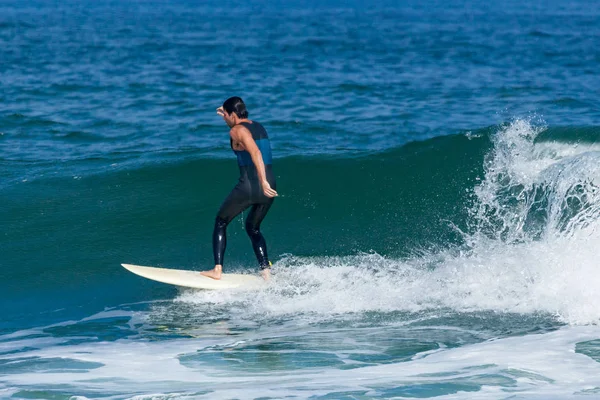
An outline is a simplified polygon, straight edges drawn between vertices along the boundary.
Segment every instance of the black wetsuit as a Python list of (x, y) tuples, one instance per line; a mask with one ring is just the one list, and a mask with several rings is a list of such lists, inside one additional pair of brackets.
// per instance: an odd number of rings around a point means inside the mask
[[(240, 171), (239, 181), (222, 204), (217, 214), (213, 235), (213, 248), (215, 265), (222, 265), (226, 246), (226, 228), (232, 219), (248, 208), (252, 207), (246, 219), (245, 229), (250, 239), (259, 264), (262, 269), (270, 267), (270, 263), (268, 259), (266, 243), (264, 238), (260, 231), (260, 225), (275, 199), (265, 196), (259, 180), (256, 168), (248, 152), (234, 150), (231, 142), (232, 149), (236, 155)], [(265, 128), (256, 121), (240, 123), (249, 130), (261, 153), (265, 167), (266, 178), (272, 189), (276, 190), (276, 183), (272, 168), (272, 158), (270, 142)]]

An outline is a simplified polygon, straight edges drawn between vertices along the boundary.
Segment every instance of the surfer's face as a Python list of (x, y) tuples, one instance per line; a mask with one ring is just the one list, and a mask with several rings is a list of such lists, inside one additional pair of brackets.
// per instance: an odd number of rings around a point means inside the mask
[(223, 117), (228, 126), (231, 128), (236, 125), (235, 118), (235, 113), (231, 112), (233, 113), (230, 114), (225, 111)]

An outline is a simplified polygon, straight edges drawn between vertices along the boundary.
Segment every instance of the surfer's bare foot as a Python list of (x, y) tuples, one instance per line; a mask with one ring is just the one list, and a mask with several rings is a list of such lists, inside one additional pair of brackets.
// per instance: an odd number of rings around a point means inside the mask
[(220, 265), (216, 265), (214, 269), (200, 272), (200, 274), (216, 280), (220, 280), (221, 279), (222, 271), (222, 266)]
[(261, 270), (261, 275), (265, 281), (269, 281), (271, 276), (269, 268), (264, 268), (266, 269)]

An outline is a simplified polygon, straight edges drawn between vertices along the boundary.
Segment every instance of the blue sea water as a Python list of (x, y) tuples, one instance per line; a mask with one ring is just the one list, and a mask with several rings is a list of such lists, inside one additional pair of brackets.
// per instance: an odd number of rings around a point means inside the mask
[[(0, 397), (20, 399), (127, 399), (224, 398), (228, 399), (527, 398), (600, 397), (600, 280), (597, 251), (600, 241), (600, 12), (595, 1), (564, 2), (366, 1), (287, 2), (271, 0), (217, 2), (171, 1), (0, 1), (0, 321)], [(265, 290), (198, 291), (184, 290), (135, 277), (120, 266), (120, 262), (199, 270), (212, 267), (211, 233), (216, 209), (238, 178), (226, 127), (214, 110), (232, 94), (244, 97), (251, 115), (269, 130), (280, 195), (262, 226), (274, 264), (272, 282)], [(241, 216), (229, 225), (226, 271), (252, 273), (257, 269)]]

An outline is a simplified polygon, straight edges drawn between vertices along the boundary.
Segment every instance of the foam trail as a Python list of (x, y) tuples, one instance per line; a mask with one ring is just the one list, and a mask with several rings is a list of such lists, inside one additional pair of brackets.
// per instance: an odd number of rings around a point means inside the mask
[[(400, 396), (404, 387), (416, 390), (434, 385), (449, 387), (446, 398), (460, 398), (465, 395), (460, 389), (478, 392), (470, 394), (470, 398), (487, 399), (509, 394), (534, 395), (540, 398), (562, 398), (600, 388), (600, 364), (585, 355), (573, 352), (576, 343), (597, 339), (599, 335), (596, 327), (575, 327), (544, 334), (494, 340), (416, 356), (405, 362), (347, 369), (315, 367), (302, 370), (270, 370), (266, 373), (253, 373), (251, 368), (233, 371), (223, 371), (218, 366), (208, 369), (203, 364), (195, 365), (183, 361), (187, 356), (200, 360), (209, 356), (215, 345), (233, 350), (256, 339), (257, 332), (246, 337), (237, 337), (233, 343), (228, 338), (175, 340), (154, 342), (138, 342), (126, 341), (55, 347), (28, 352), (26, 356), (52, 360), (59, 358), (99, 364), (98, 368), (76, 372), (31, 371), (2, 377), (4, 384), (14, 387), (26, 387), (34, 381), (36, 386), (51, 387), (58, 381), (68, 391), (94, 397), (94, 393), (114, 393), (109, 398), (146, 398), (151, 395), (182, 399), (189, 395), (195, 398), (248, 398), (289, 396), (299, 398), (339, 394), (343, 392), (361, 392), (367, 396)], [(301, 332), (289, 326), (275, 331), (286, 340), (296, 340), (305, 335), (316, 335), (319, 331)], [(123, 396), (123, 393), (145, 393), (142, 397)], [(342, 352), (335, 355), (342, 360), (349, 355)]]
[[(282, 260), (278, 265), (273, 287), (260, 292), (231, 292), (227, 294), (184, 292), (176, 300), (200, 305), (212, 304), (213, 312), (234, 315), (251, 320), (265, 320), (279, 318), (292, 318), (310, 323), (335, 319), (349, 320), (366, 312), (386, 312), (403, 311), (412, 313), (430, 310), (452, 310), (456, 312), (491, 311), (526, 313), (546, 313), (570, 324), (584, 324), (597, 323), (600, 317), (600, 295), (596, 288), (600, 286), (600, 276), (597, 272), (596, 253), (593, 246), (586, 244), (573, 245), (572, 240), (558, 238), (542, 242), (514, 245), (491, 242), (481, 248), (465, 253), (447, 252), (410, 261), (391, 260), (377, 255), (368, 255), (335, 259), (318, 259)], [(375, 264), (383, 265), (376, 273), (367, 272)]]

